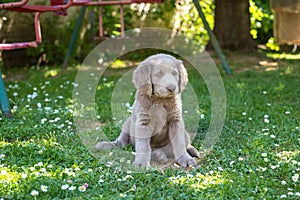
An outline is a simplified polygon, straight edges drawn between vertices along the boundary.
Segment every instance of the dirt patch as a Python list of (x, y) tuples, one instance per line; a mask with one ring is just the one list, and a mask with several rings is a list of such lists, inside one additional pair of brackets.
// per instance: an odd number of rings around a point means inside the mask
[[(226, 52), (225, 56), (231, 70), (237, 73), (239, 73), (247, 71), (267, 71), (278, 70), (279, 68), (279, 61), (274, 61), (273, 59), (265, 57), (264, 55), (257, 53), (249, 53), (249, 54), (233, 52)], [(221, 61), (220, 60), (214, 52), (209, 52), (209, 53), (212, 57), (217, 65), (221, 65)]]

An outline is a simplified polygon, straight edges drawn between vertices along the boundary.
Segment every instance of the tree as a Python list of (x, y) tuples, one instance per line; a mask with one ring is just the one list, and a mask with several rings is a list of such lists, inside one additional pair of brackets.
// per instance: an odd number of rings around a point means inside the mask
[(214, 32), (219, 42), (221, 48), (225, 49), (234, 50), (243, 50), (248, 51), (254, 50), (256, 45), (250, 34), (250, 23), (249, 4), (249, 0), (215, 0), (215, 21)]

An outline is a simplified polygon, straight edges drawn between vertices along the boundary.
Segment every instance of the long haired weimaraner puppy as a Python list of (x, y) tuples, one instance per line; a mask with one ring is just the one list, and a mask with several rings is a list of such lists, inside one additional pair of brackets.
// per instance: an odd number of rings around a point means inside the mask
[(185, 88), (188, 81), (187, 72), (182, 61), (177, 59), (172, 56), (165, 54), (157, 54), (147, 58), (137, 67), (133, 74), (133, 82), (137, 90), (132, 112), (132, 116), (127, 119), (124, 124), (120, 135), (114, 142), (101, 142), (96, 145), (96, 148), (105, 149), (111, 149), (119, 146), (123, 147), (129, 144), (134, 146), (136, 151), (134, 164), (136, 166), (149, 167), (151, 159), (165, 164), (169, 159), (173, 159), (182, 167), (196, 166), (198, 164), (193, 157), (200, 157), (199, 153), (191, 144), (190, 137), (185, 129), (182, 114), (182, 108), (181, 93)]

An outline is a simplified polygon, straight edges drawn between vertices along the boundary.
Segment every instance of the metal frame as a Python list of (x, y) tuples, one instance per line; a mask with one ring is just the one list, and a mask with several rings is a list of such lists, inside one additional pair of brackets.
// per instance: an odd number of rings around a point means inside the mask
[(102, 17), (102, 6), (113, 5), (120, 5), (121, 9), (121, 37), (125, 36), (124, 35), (124, 5), (127, 5), (135, 3), (160, 3), (164, 0), (128, 0), (108, 1), (104, 1), (100, 0), (96, 1), (86, 0), (68, 0), (67, 4), (50, 6), (31, 5), (27, 4), (29, 0), (24, 0), (20, 2), (6, 3), (0, 4), (0, 9), (10, 10), (18, 12), (34, 12), (36, 13), (34, 21), (35, 23), (35, 27), (36, 41), (25, 42), (9, 43), (0, 43), (0, 50), (11, 50), (20, 48), (35, 47), (39, 46), (42, 41), (40, 24), (39, 19), (41, 13), (46, 12), (63, 12), (67, 9), (72, 6), (99, 6), (100, 11), (99, 22), (99, 27), (100, 31), (99, 36), (103, 38)]
[[(77, 35), (83, 16), (85, 12), (86, 6), (99, 6), (100, 12), (99, 21), (100, 37), (103, 37), (102, 18), (102, 6), (109, 5), (120, 5), (121, 13), (121, 37), (124, 37), (124, 5), (135, 3), (160, 3), (164, 0), (128, 0), (108, 1), (104, 1), (100, 0), (96, 1), (86, 0), (68, 0), (67, 4), (59, 5), (47, 6), (31, 5), (27, 4), (29, 0), (21, 0), (23, 1), (7, 3), (0, 4), (0, 10), (3, 9), (19, 12), (34, 12), (35, 14), (34, 20), (35, 28), (35, 41), (24, 42), (8, 43), (0, 43), (0, 50), (10, 50), (23, 48), (34, 47), (38, 47), (42, 42), (41, 28), (39, 19), (40, 15), (44, 12), (51, 12), (64, 13), (69, 7), (74, 6), (83, 6), (80, 13), (70, 44), (69, 49), (67, 56), (65, 60), (64, 66), (66, 66), (74, 45)], [(4, 116), (8, 118), (12, 118), (11, 109), (10, 111), (8, 98), (6, 93), (1, 71), (0, 69), (0, 108)]]
[(0, 105), (2, 113), (5, 117), (10, 118), (12, 117), (11, 111), (10, 110), (8, 98), (5, 90), (4, 82), (3, 82), (1, 70), (0, 71)]

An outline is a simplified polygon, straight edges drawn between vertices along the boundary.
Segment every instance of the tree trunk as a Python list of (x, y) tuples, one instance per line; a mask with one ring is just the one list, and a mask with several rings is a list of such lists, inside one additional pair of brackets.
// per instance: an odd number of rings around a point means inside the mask
[(215, 21), (214, 32), (219, 42), (220, 46), (224, 49), (235, 50), (239, 50), (250, 51), (255, 49), (255, 43), (250, 34), (250, 23), (249, 4), (249, 0), (215, 0)]

